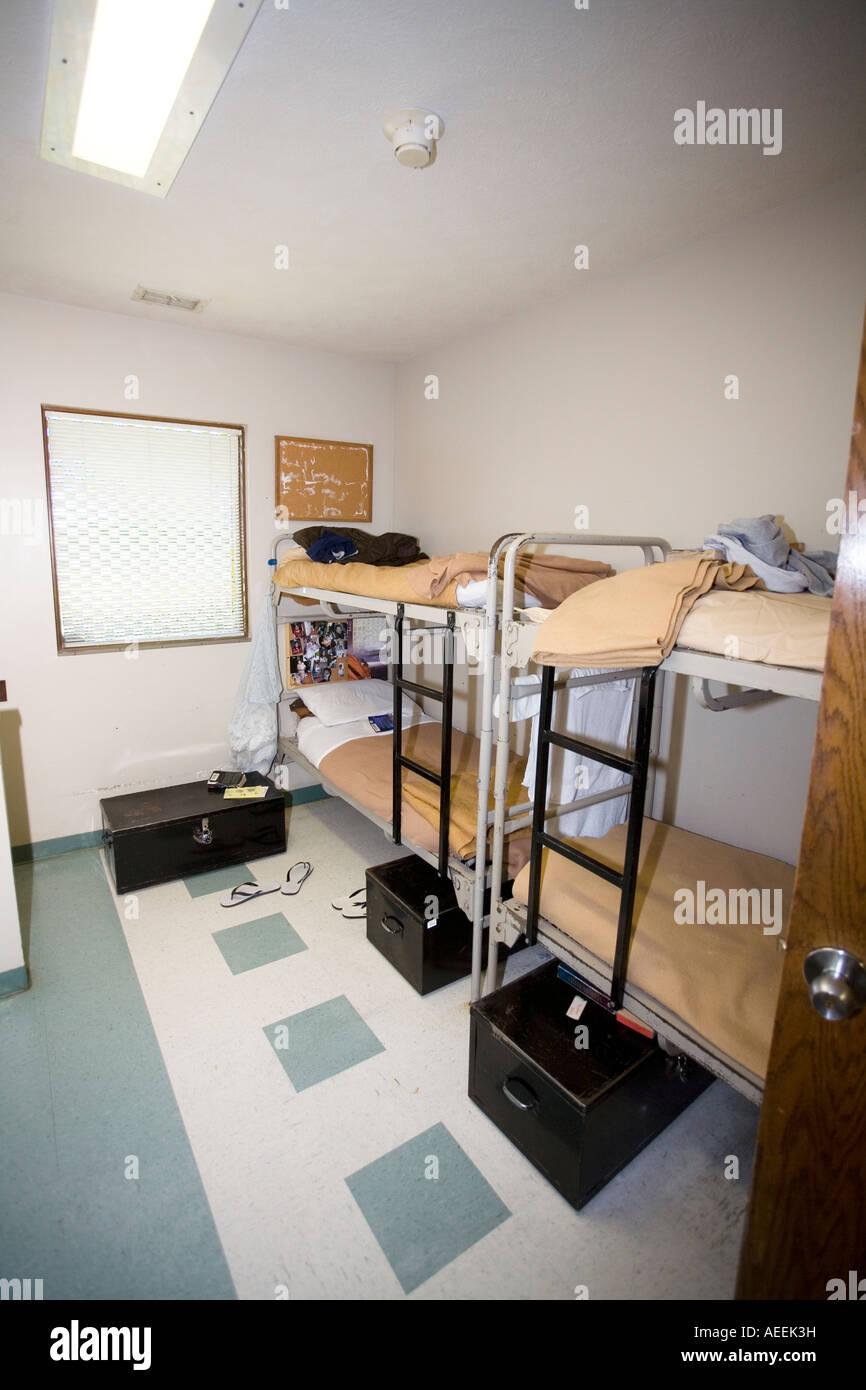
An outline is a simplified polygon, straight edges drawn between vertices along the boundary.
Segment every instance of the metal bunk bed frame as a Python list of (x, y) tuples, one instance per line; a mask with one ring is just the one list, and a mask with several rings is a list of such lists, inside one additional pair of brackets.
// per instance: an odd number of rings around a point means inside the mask
[[(441, 877), (450, 875), (459, 906), (473, 923), (473, 977), (480, 989), (485, 892), (491, 881), (487, 866), (487, 839), (493, 816), (487, 811), (492, 769), (492, 726), (485, 716), (479, 756), (479, 806), (475, 861), (464, 861), (448, 854), (448, 829), (450, 817), (450, 770), (453, 706), (454, 637), (457, 631), (473, 638), (482, 677), (482, 706), (486, 710), (493, 700), (496, 633), (500, 622), (498, 599), (498, 562), (502, 551), (519, 533), (510, 533), (496, 540), (489, 553), (487, 590), (484, 609), (445, 610), (441, 606), (399, 602), (309, 586), (281, 589), (272, 576), (271, 595), (275, 642), (279, 643), (279, 602), (284, 595), (315, 599), (327, 614), (335, 616), (384, 616), (393, 624), (395, 660), (391, 673), (395, 690), (393, 724), (392, 820), (390, 824), (352, 797), (330, 784), (290, 739), (278, 738), (278, 752), (291, 758), (333, 795), (338, 796), (375, 824), (395, 843), (405, 843), (414, 853), (436, 867)], [(443, 703), (442, 759), (438, 775), (402, 756), (402, 689)], [(439, 785), (441, 806), (438, 855), (403, 839), (402, 806), (399, 791), (405, 766)], [(446, 641), (442, 691), (410, 681), (403, 675), (405, 626), (413, 621), (424, 624), (424, 631), (445, 630)], [(284, 531), (274, 539), (270, 564), (275, 571), (281, 546), (293, 543), (293, 537)]]
[[(390, 825), (354, 799), (329, 784), (290, 740), (279, 740), (279, 749), (380, 828), (396, 843), (403, 843), (398, 785), (404, 765), (437, 784), (450, 806), (450, 735), (452, 726), (454, 629), (474, 633), (482, 684), (475, 865), (451, 856), (447, 864), (459, 905), (473, 924), (471, 999), (482, 996), (485, 895), (489, 887), (500, 918), (504, 836), (531, 824), (532, 802), (507, 808), (505, 794), (509, 757), (507, 715), (503, 749), (502, 716), (496, 754), (496, 800), (493, 812), (488, 809), (494, 766), (493, 700), (498, 686), (507, 706), (510, 699), (510, 671), (519, 650), (519, 633), (534, 634), (534, 625), (514, 621), (517, 555), (528, 546), (553, 545), (564, 547), (639, 547), (649, 564), (656, 548), (666, 555), (668, 544), (659, 538), (568, 533), (509, 533), (499, 537), (489, 551), (486, 595), (484, 610), (444, 610), (439, 606), (392, 601), (306, 586), (283, 590), (272, 581), (271, 591), (276, 642), (279, 628), (278, 607), (282, 595), (314, 598), (327, 613), (341, 616), (361, 608), (365, 616), (384, 615), (392, 621), (397, 662), (391, 676), (395, 687), (393, 747), (392, 821)], [(443, 613), (446, 620), (446, 656), (443, 684), (450, 691), (443, 705), (442, 761), (438, 775), (398, 754), (402, 732), (402, 688), (439, 701), (443, 693), (406, 680), (402, 675), (404, 624), (413, 620), (426, 624), (428, 631), (441, 630)], [(435, 856), (407, 841), (412, 851), (436, 867), (441, 877), (446, 871), (448, 818), (440, 814), (439, 854)], [(587, 798), (550, 810), (549, 817), (613, 795), (622, 795), (621, 791)], [(293, 543), (293, 537), (285, 531), (275, 538), (270, 564), (276, 569), (281, 545)], [(505, 676), (504, 689), (495, 676), (497, 634), (502, 631), (502, 669)], [(497, 955), (492, 916), (488, 950), (488, 979)], [(493, 867), (487, 867), (488, 834), (493, 826)], [(499, 564), (505, 555), (502, 602), (498, 590)], [(448, 722), (447, 750), (445, 735), (446, 718)]]
[[(528, 903), (525, 910), (503, 903), (501, 895), (501, 820), (494, 819), (494, 853), (488, 969), (485, 993), (495, 988), (497, 940), (515, 941), (522, 933), (531, 945), (541, 936), (543, 945), (565, 964), (569, 980), (587, 996), (613, 1013), (627, 1004), (629, 1011), (660, 1034), (670, 1049), (691, 1055), (750, 1099), (760, 1103), (761, 1082), (744, 1076), (657, 1013), (640, 991), (626, 994), (628, 959), (646, 794), (651, 777), (653, 713), (656, 681), (665, 671), (690, 676), (694, 692), (705, 709), (721, 711), (782, 695), (819, 700), (823, 673), (795, 668), (785, 668), (677, 648), (660, 666), (606, 672), (557, 683), (555, 666), (542, 667), (537, 761), (534, 791)], [(630, 777), (631, 792), (623, 870), (615, 870), (545, 830), (546, 821), (598, 799), (590, 797), (564, 808), (546, 806), (550, 750), (555, 745), (616, 768)], [(621, 891), (616, 943), (609, 981), (576, 956), (569, 938), (539, 913), (543, 849), (557, 853), (614, 884)], [(552, 727), (554, 690), (566, 685), (589, 684), (631, 677), (635, 682), (637, 717), (632, 756), (617, 755), (591, 742), (557, 733)], [(527, 664), (534, 636), (533, 625), (514, 623), (513, 608), (510, 620), (502, 616), (505, 630), (500, 685), (500, 735), (507, 730), (511, 669)], [(506, 590), (503, 600), (503, 616), (514, 601), (508, 578), (524, 539), (514, 542), (506, 557)], [(749, 684), (745, 688), (719, 698), (710, 694), (710, 680), (733, 685)], [(603, 796), (620, 796), (630, 793), (627, 785)], [(497, 806), (501, 786), (497, 777)]]
[[(502, 640), (498, 686), (499, 702), (494, 789), (493, 843), (491, 877), (490, 921), (486, 981), (483, 991), (480, 973), (472, 982), (473, 1002), (495, 986), (499, 941), (512, 945), (521, 934), (509, 919), (502, 900), (507, 781), (511, 731), (510, 713), (513, 671), (527, 665), (538, 629), (535, 623), (519, 620), (515, 615), (514, 595), (517, 560), (522, 550), (531, 545), (545, 544), (574, 547), (636, 548), (641, 551), (644, 564), (654, 563), (656, 552), (664, 558), (671, 550), (667, 541), (660, 537), (571, 533), (525, 533), (509, 537), (505, 551), (502, 601)], [(580, 797), (569, 803), (539, 810), (537, 797), (511, 810), (511, 830), (533, 825), (539, 815), (545, 822), (566, 813), (627, 794), (627, 788), (618, 787), (611, 790)], [(557, 689), (606, 681), (636, 674), (630, 671), (617, 671), (600, 676), (584, 676), (556, 682)], [(648, 738), (652, 739), (653, 713), (661, 705), (653, 684), (648, 712)], [(639, 719), (639, 689), (636, 685), (633, 723)], [(483, 708), (492, 714), (492, 697)], [(480, 955), (481, 941), (479, 932), (477, 944)]]

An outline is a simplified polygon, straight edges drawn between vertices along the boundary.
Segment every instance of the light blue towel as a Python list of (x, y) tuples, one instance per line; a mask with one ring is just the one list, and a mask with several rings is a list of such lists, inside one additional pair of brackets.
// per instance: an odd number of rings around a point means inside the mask
[(260, 610), (260, 619), (254, 632), (247, 661), (240, 684), (228, 731), (228, 742), (233, 769), (267, 774), (276, 755), (278, 731), (277, 705), (283, 690), (274, 626), (274, 612), (270, 597), (266, 596)]

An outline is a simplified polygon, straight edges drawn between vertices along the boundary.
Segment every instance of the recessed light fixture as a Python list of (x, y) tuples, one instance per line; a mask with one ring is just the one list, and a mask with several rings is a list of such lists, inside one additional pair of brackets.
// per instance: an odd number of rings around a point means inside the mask
[(72, 149), (74, 157), (138, 177), (145, 175), (215, 0), (147, 0), (147, 4), (129, 4), (127, 0), (98, 0)]
[(186, 298), (172, 293), (151, 290), (138, 284), (131, 297), (134, 300), (166, 307), (178, 308), (188, 311), (197, 311), (203, 309), (206, 300)]
[(44, 159), (162, 197), (168, 192), (259, 9), (261, 0), (140, 0), (55, 0), (40, 153)]
[(382, 127), (383, 132), (392, 144), (395, 157), (401, 164), (414, 168), (422, 168), (432, 163), (436, 156), (437, 143), (444, 129), (444, 122), (434, 113), (418, 108), (407, 108), (395, 112), (384, 121)]

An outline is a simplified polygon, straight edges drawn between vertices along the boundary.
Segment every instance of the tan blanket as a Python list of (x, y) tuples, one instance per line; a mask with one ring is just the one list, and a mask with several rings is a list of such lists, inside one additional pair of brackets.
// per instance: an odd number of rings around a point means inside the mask
[[(457, 758), (457, 767), (452, 769), (450, 788), (450, 808), (451, 836), (457, 853), (464, 859), (475, 854), (478, 799), (478, 740), (472, 739), (474, 746), (468, 759), (464, 749)], [(404, 797), (438, 832), (439, 820), (439, 790), (437, 786), (409, 771), (404, 776)], [(527, 799), (521, 781), (524, 762), (512, 757), (509, 764), (509, 781), (505, 803), (510, 806), (519, 804)], [(434, 764), (427, 757), (416, 759), (438, 771), (439, 749), (437, 745)], [(492, 810), (494, 803), (492, 787), (488, 801), (488, 810)]]
[[(377, 566), (351, 562), (344, 564), (327, 564), (297, 557), (297, 552), (290, 552), (275, 571), (274, 582), (282, 589), (310, 587), (405, 603), (423, 603), (444, 608), (458, 608), (457, 587), (472, 581), (487, 577), (488, 555), (463, 553), (399, 567)], [(609, 565), (560, 556), (521, 557), (516, 572), (518, 588), (533, 595), (546, 607), (554, 607), (576, 590), (615, 573)], [(312, 600), (298, 599), (298, 603), (316, 603)]]
[[(399, 567), (379, 566), (351, 562), (344, 564), (329, 564), (298, 558), (283, 559), (274, 576), (274, 581), (280, 589), (309, 587), (398, 602), (418, 603), (420, 590), (412, 581), (413, 572), (426, 569), (426, 562)], [(424, 600), (432, 605), (447, 608), (457, 608), (456, 581), (446, 585), (440, 593)], [(316, 603), (316, 600), (297, 599), (298, 602)]]
[(561, 603), (538, 629), (532, 659), (541, 664), (577, 667), (620, 668), (659, 665), (675, 646), (680, 628), (696, 600), (714, 587), (735, 590), (749, 589), (760, 582), (745, 565), (718, 562), (709, 552), (697, 552), (687, 557), (633, 569), (579, 590)]
[[(518, 557), (515, 573), (517, 587), (533, 596), (545, 607), (555, 607), (569, 595), (600, 579), (614, 575), (612, 567), (602, 562), (556, 555), (523, 555)], [(426, 563), (412, 567), (409, 580), (418, 596), (435, 601), (442, 592), (454, 585), (460, 585), (486, 578), (488, 573), (488, 555), (481, 553), (460, 552), (454, 555), (434, 557)], [(504, 568), (504, 556), (499, 565), (500, 578)]]
[[(663, 1014), (683, 1023), (710, 1044), (720, 1056), (730, 1058), (758, 1078), (765, 1077), (783, 957), (777, 943), (785, 931), (793, 892), (794, 869), (780, 861), (646, 819), (641, 846), (633, 932), (627, 972), (628, 983), (663, 1008)], [(620, 895), (614, 886), (557, 855), (543, 851), (540, 914), (606, 966), (612, 966)], [(685, 915), (681, 889), (694, 893), (694, 918), (721, 915), (700, 911), (701, 881), (707, 898), (711, 889), (722, 889), (727, 897), (726, 918), (730, 919), (730, 891), (737, 893), (737, 924), (677, 921), (674, 914)], [(616, 826), (600, 839), (570, 841), (595, 857), (620, 869), (623, 862), (626, 826)], [(758, 913), (740, 906), (742, 890), (767, 890), (762, 907), (782, 906), (782, 931), (765, 935)], [(523, 904), (528, 900), (528, 864), (515, 879), (514, 898)]]
[[(392, 811), (392, 739), (371, 737), (356, 739), (340, 746), (324, 757), (318, 767), (322, 778), (363, 805), (390, 824)], [(462, 859), (474, 857), (477, 808), (477, 782), (480, 742), (472, 736), (455, 729), (452, 736), (452, 796), (449, 842), (451, 851)], [(438, 788), (417, 775), (404, 770), (402, 808), (404, 838), (433, 853), (437, 853), (439, 819)], [(410, 727), (403, 735), (403, 752), (415, 761), (438, 772), (440, 760), (441, 726), (437, 721)], [(506, 870), (512, 876), (529, 860), (529, 834), (520, 832), (509, 837), (506, 843)], [(514, 759), (509, 798), (513, 805), (526, 799), (520, 784), (521, 764)]]

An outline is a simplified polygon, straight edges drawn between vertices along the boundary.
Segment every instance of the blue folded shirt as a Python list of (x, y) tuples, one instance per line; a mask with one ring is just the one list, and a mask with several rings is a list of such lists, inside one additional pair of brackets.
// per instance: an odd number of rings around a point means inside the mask
[(307, 551), (308, 558), (314, 561), (324, 563), (332, 563), (345, 560), (358, 553), (358, 548), (350, 538), (333, 531), (325, 530)]

